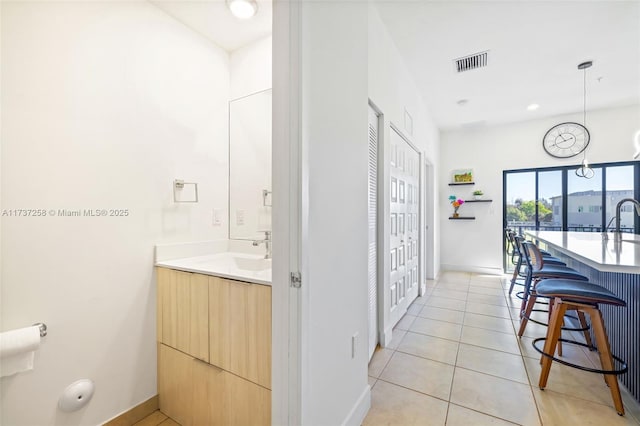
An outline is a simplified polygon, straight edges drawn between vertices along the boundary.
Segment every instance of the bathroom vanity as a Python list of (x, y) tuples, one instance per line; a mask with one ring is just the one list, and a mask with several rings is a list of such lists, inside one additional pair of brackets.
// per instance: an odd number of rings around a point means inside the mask
[(158, 390), (161, 411), (182, 425), (267, 425), (271, 423), (271, 277), (270, 260), (257, 256), (234, 253), (221, 254), (156, 262), (157, 288)]

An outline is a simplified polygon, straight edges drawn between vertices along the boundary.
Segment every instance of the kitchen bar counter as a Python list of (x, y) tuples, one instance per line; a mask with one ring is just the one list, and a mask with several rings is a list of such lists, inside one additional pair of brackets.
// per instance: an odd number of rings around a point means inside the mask
[(606, 239), (602, 233), (582, 232), (535, 231), (524, 231), (535, 240), (545, 243), (547, 247), (556, 252), (564, 254), (577, 260), (601, 272), (612, 272), (640, 274), (640, 235), (623, 233), (621, 241), (615, 241), (613, 232), (606, 234)]
[(628, 363), (628, 372), (617, 377), (621, 383), (626, 387), (636, 400), (640, 402), (640, 242), (640, 236), (632, 234), (622, 234), (622, 241), (615, 242), (613, 233), (609, 233), (606, 240), (601, 233), (558, 232), (550, 231), (525, 231), (529, 236), (540, 243), (545, 248), (582, 274), (588, 277), (590, 282), (605, 287), (627, 303), (626, 308), (603, 304), (599, 306), (604, 320), (612, 352)]

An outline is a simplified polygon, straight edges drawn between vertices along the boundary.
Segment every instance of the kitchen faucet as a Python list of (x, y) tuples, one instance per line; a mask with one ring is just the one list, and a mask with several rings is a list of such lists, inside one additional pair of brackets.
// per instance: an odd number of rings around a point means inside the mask
[(624, 203), (629, 202), (633, 203), (635, 206), (636, 212), (640, 217), (640, 202), (632, 198), (626, 198), (617, 203), (616, 209), (615, 224), (616, 222), (615, 229), (615, 233), (614, 235), (616, 239), (621, 239), (621, 232), (620, 227), (621, 217), (621, 208)]
[(252, 245), (257, 247), (259, 244), (264, 243), (265, 245), (266, 253), (264, 257), (266, 259), (270, 259), (271, 257), (271, 231), (264, 231), (266, 237), (262, 240), (254, 240), (252, 244)]

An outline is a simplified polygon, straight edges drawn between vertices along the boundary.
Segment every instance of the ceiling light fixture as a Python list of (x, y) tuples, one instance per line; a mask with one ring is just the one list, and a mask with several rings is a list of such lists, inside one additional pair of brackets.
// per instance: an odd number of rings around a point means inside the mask
[(231, 12), (236, 18), (241, 19), (249, 19), (253, 17), (257, 12), (258, 6), (255, 0), (227, 0), (227, 6)]
[(537, 110), (540, 106), (539, 104), (533, 103), (527, 106), (527, 108), (528, 111), (533, 111)]
[[(579, 64), (578, 67), (579, 70), (583, 70), (583, 111), (583, 125), (586, 129), (586, 70), (592, 66), (592, 61), (586, 61)], [(595, 174), (594, 170), (590, 167), (587, 159), (586, 154), (586, 146), (584, 150), (584, 155), (582, 165), (574, 171), (578, 177), (582, 177), (587, 179), (591, 179)]]
[(463, 106), (467, 105), (469, 101), (467, 100), (469, 99), (461, 99), (456, 102), (456, 104), (459, 106)]

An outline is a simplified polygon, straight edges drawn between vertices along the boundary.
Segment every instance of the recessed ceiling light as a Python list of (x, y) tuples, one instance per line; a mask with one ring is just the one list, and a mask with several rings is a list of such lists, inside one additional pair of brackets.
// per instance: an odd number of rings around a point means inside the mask
[(227, 5), (231, 12), (234, 16), (240, 19), (248, 19), (253, 17), (257, 13), (258, 6), (255, 0), (227, 0)]
[(533, 111), (537, 110), (540, 106), (539, 104), (533, 103), (527, 106), (527, 108), (528, 111)]
[(464, 106), (468, 104), (469, 100), (467, 99), (461, 99), (456, 102), (458, 106)]

